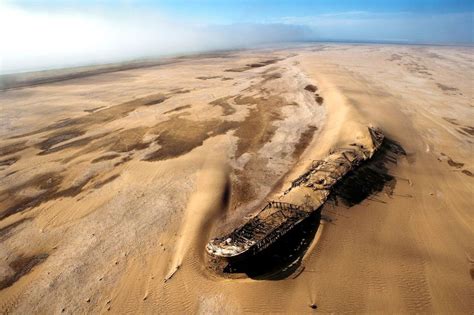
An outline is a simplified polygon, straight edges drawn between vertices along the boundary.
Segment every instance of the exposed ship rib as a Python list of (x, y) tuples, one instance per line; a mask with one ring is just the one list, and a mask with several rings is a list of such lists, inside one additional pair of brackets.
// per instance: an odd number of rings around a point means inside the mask
[(368, 131), (372, 140), (372, 146), (368, 148), (361, 144), (353, 143), (349, 147), (332, 150), (324, 160), (313, 161), (312, 165), (299, 177), (293, 181), (288, 189), (281, 196), (275, 196), (280, 201), (271, 201), (252, 218), (244, 224), (228, 234), (211, 240), (206, 247), (207, 252), (212, 255), (222, 257), (235, 257), (247, 253), (256, 253), (266, 248), (297, 225), (320, 207), (327, 199), (333, 186), (344, 176), (363, 162), (371, 158), (380, 147), (384, 138), (383, 134), (377, 129), (369, 127)]

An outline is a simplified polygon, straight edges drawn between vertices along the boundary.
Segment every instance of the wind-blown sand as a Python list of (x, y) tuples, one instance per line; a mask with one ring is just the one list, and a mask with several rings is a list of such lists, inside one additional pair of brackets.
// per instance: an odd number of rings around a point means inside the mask
[[(472, 158), (473, 124), (473, 48), (455, 47), (357, 45), (300, 45), (293, 48), (237, 52), (177, 59), (162, 65), (109, 72), (103, 69), (83, 77), (71, 71), (71, 79), (55, 82), (54, 73), (34, 74), (28, 87), (29, 77), (10, 79), (1, 92), (0, 206), (0, 311), (17, 313), (99, 313), (221, 313), (262, 312), (312, 313), (311, 303), (321, 312), (412, 312), (469, 313), (474, 309), (474, 258), (473, 185), (474, 162)], [(388, 138), (396, 142), (407, 152), (387, 169), (393, 179), (385, 189), (356, 204), (330, 203), (323, 207), (321, 223), (297, 273), (279, 282), (221, 275), (211, 269), (204, 248), (209, 239), (234, 229), (262, 204), (269, 193), (287, 188), (291, 180), (300, 175), (312, 160), (324, 158), (330, 150), (365, 138), (367, 125), (379, 126)], [(59, 72), (61, 80), (70, 72)]]

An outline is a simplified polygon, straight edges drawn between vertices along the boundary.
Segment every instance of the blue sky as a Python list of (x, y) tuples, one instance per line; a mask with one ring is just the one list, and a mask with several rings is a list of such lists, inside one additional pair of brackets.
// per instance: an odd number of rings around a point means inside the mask
[(244, 48), (271, 42), (334, 40), (343, 41), (385, 41), (409, 43), (473, 44), (473, 1), (411, 0), (392, 1), (388, 0), (368, 1), (338, 0), (172, 0), (64, 1), (0, 0), (0, 36), (2, 43), (0, 50), (0, 73), (95, 63), (111, 62), (128, 59), (219, 49)]
[(443, 1), (429, 0), (377, 1), (311, 0), (232, 0), (168, 0), (166, 1), (142, 1), (139, 5), (148, 6), (155, 6), (174, 14), (196, 19), (207, 18), (227, 23), (233, 23), (242, 21), (253, 22), (272, 20), (288, 16), (306, 16), (360, 11), (378, 13), (390, 13), (409, 12), (421, 14), (429, 14), (469, 12), (473, 10), (473, 1)]
[(283, 0), (163, 0), (153, 1), (149, 0), (95, 1), (90, 0), (74, 1), (37, 1), (19, 0), (6, 2), (29, 8), (47, 8), (51, 9), (76, 8), (102, 8), (114, 10), (120, 7), (136, 7), (153, 9), (184, 18), (198, 20), (207, 19), (213, 22), (227, 23), (250, 22), (258, 22), (276, 19), (290, 15), (295, 16), (302, 16), (360, 11), (376, 13), (395, 13), (406, 12), (421, 14), (472, 13), (474, 1), (462, 0), (455, 1), (437, 0), (401, 0), (395, 1), (369, 0)]

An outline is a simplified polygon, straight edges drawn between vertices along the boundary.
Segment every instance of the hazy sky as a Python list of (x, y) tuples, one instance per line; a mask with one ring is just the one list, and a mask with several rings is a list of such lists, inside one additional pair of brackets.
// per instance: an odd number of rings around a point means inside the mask
[(473, 43), (473, 1), (407, 0), (402, 1), (286, 0), (228, 0), (94, 1), (90, 0), (78, 1), (0, 1), (0, 73), (45, 69), (58, 67), (119, 61), (129, 59), (208, 50), (247, 47), (262, 43), (313, 40), (389, 41), (415, 43)]

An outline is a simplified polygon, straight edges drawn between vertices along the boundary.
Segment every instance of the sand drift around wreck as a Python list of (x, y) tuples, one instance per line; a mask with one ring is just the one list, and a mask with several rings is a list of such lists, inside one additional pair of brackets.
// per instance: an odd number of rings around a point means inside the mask
[(267, 248), (320, 208), (328, 198), (334, 185), (338, 183), (344, 176), (364, 162), (372, 157), (382, 144), (384, 136), (380, 130), (369, 126), (368, 131), (372, 143), (370, 148), (359, 143), (351, 143), (349, 147), (339, 148), (331, 152), (325, 159), (314, 161), (307, 171), (292, 182), (290, 187), (280, 195), (270, 197), (270, 202), (247, 222), (227, 235), (213, 239), (207, 244), (206, 249), (209, 254), (216, 257), (245, 259), (245, 257), (254, 255)]

